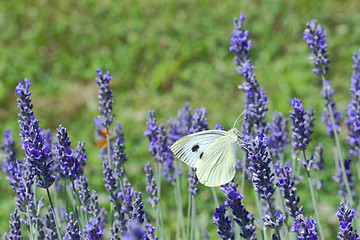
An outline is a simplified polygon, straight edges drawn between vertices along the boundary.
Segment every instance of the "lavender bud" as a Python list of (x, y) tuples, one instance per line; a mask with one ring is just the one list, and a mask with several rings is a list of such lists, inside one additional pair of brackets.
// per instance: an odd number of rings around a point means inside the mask
[(149, 195), (148, 202), (152, 207), (155, 207), (159, 200), (157, 196), (157, 186), (155, 180), (154, 176), (153, 178), (153, 173), (150, 162), (149, 164), (148, 162), (145, 166), (144, 170), (146, 174), (146, 184), (147, 182), (146, 190), (150, 196)]
[(112, 91), (109, 87), (109, 83), (112, 78), (108, 71), (107, 73), (103, 75), (101, 70), (97, 68), (97, 73), (98, 77), (96, 78), (96, 82), (99, 86), (98, 96), (99, 100), (99, 111), (101, 115), (99, 117), (103, 126), (108, 130), (113, 120), (114, 116), (112, 113), (112, 106), (113, 102), (112, 98), (113, 96)]
[(296, 232), (299, 237), (299, 239), (308, 239), (317, 240), (318, 238), (318, 233), (316, 227), (316, 222), (312, 217), (311, 215), (310, 220), (306, 217), (305, 219), (302, 214), (298, 214), (300, 215), (297, 215), (293, 222), (293, 226), (292, 227), (291, 232)]
[(339, 224), (340, 226), (338, 234), (338, 239), (343, 240), (351, 240), (353, 236), (353, 228), (351, 224), (352, 220), (356, 215), (355, 211), (353, 208), (349, 209), (349, 204), (345, 204), (344, 202), (341, 202), (337, 212), (336, 213), (336, 217), (340, 218), (339, 219)]
[(199, 183), (199, 181), (196, 175), (196, 169), (191, 167), (188, 173), (188, 180), (189, 186), (188, 191), (191, 195), (196, 196), (199, 191), (200, 190), (196, 187)]
[(220, 205), (218, 209), (217, 207), (213, 218), (214, 224), (218, 226), (218, 228), (217, 232), (220, 237), (225, 240), (232, 239), (230, 240), (234, 239), (234, 234), (231, 228), (231, 224), (230, 226), (231, 220), (230, 221), (228, 217), (225, 216), (226, 210), (225, 205)]
[(272, 183), (275, 178), (274, 173), (271, 172), (269, 165), (272, 160), (268, 157), (268, 153), (266, 150), (267, 145), (266, 144), (266, 137), (264, 134), (260, 133), (253, 141), (247, 133), (243, 133), (245, 145), (248, 150), (248, 156), (250, 163), (249, 168), (252, 172), (252, 180), (255, 186), (255, 191), (259, 193), (260, 197), (267, 200), (271, 199), (275, 189), (272, 185)]
[(268, 139), (268, 143), (267, 143), (270, 151), (270, 155), (272, 159), (276, 159), (279, 160), (281, 154), (282, 156), (284, 152), (284, 151), (287, 147), (289, 142), (288, 121), (288, 118), (283, 118), (283, 114), (275, 111), (272, 118), (272, 122), (269, 127), (271, 132), (271, 134)]

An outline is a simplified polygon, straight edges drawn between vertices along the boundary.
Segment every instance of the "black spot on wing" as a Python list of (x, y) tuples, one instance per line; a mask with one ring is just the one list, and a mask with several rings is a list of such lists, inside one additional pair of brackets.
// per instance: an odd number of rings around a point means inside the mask
[(200, 160), (202, 157), (204, 152), (201, 152), (200, 156)]
[(199, 149), (199, 145), (197, 144), (194, 146), (193, 146), (191, 150), (193, 151), (191, 152), (195, 152)]

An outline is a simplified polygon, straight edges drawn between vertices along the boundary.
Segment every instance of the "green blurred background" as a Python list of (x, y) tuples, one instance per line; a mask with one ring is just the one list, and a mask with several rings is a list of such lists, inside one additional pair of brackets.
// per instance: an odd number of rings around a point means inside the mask
[[(148, 109), (155, 109), (159, 123), (165, 123), (186, 102), (190, 102), (192, 108), (207, 107), (209, 127), (219, 122), (226, 128), (230, 128), (236, 118), (243, 110), (243, 94), (236, 87), (244, 81), (234, 70), (233, 53), (228, 51), (234, 20), (242, 10), (246, 16), (245, 29), (249, 29), (253, 47), (250, 53), (258, 80), (267, 93), (270, 102), (267, 120), (271, 120), (271, 115), (276, 109), (288, 116), (288, 99), (295, 96), (302, 99), (306, 108), (311, 105), (317, 110), (316, 128), (310, 150), (314, 149), (318, 142), (322, 141), (326, 147), (327, 164), (333, 168), (331, 146), (333, 142), (324, 133), (325, 125), (319, 121), (324, 102), (320, 97), (321, 81), (312, 71), (312, 64), (308, 59), (310, 52), (302, 38), (306, 22), (315, 17), (325, 30), (331, 62), (328, 78), (336, 91), (335, 98), (339, 110), (343, 111), (347, 106), (350, 95), (351, 57), (360, 46), (360, 2), (356, 0), (344, 1), (297, 1), (293, 0), (269, 1), (252, 0), (230, 1), (198, 1), (182, 0), (164, 1), (156, 0), (128, 1), (72, 1), (68, 0), (56, 1), (39, 0), (22, 2), (0, 0), (0, 134), (6, 129), (11, 129), (19, 150), (19, 159), (24, 155), (20, 147), (15, 89), (18, 81), (28, 77), (32, 83), (31, 89), (35, 115), (40, 121), (41, 128), (50, 128), (54, 133), (59, 123), (67, 128), (74, 145), (81, 140), (87, 140), (88, 163), (84, 173), (90, 178), (90, 186), (100, 193), (100, 201), (105, 204), (107, 200), (104, 191), (97, 148), (91, 145), (95, 141), (93, 120), (98, 114), (97, 86), (95, 80), (97, 67), (110, 72), (113, 77), (111, 84), (114, 94), (114, 107), (115, 119), (122, 122), (125, 135), (126, 153), (129, 160), (125, 168), (134, 186), (139, 189), (144, 189), (143, 164), (152, 159), (148, 152), (148, 139), (142, 135), (146, 127), (145, 120)], [(334, 190), (338, 187), (330, 181), (335, 169), (331, 168), (321, 176), (326, 180), (324, 189), (319, 196), (327, 233), (332, 233), (331, 227), (337, 225), (337, 218), (327, 212), (335, 213), (339, 200)], [(0, 201), (0, 233), (7, 231), (9, 215), (14, 207), (13, 192), (10, 188), (4, 174), (0, 172), (0, 190), (3, 194)], [(199, 205), (199, 211), (206, 210), (205, 218), (214, 238), (215, 228), (212, 224), (211, 215), (216, 205), (212, 204)], [(204, 201), (210, 198), (209, 190), (202, 187), (198, 202)], [(302, 199), (308, 199), (308, 188), (305, 184), (303, 191), (299, 186)], [(303, 200), (300, 204), (311, 210), (311, 203)], [(344, 127), (341, 134), (343, 143), (347, 134)], [(173, 202), (165, 202), (164, 208), (175, 206)], [(187, 199), (186, 185), (183, 199)], [(252, 193), (245, 201), (251, 202)], [(172, 233), (174, 224), (167, 231)]]

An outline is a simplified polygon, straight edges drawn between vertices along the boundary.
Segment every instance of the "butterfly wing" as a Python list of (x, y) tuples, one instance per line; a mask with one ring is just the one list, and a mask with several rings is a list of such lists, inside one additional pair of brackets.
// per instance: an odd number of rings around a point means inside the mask
[(227, 135), (227, 131), (217, 130), (208, 130), (185, 136), (177, 141), (171, 146), (171, 150), (175, 156), (184, 162), (188, 165), (192, 167), (197, 167), (199, 161), (203, 156), (204, 152), (208, 149), (210, 145), (220, 138)]
[(197, 166), (196, 174), (200, 182), (206, 186), (210, 186), (210, 187), (222, 185), (227, 183), (231, 181), (235, 175), (236, 169), (236, 155), (238, 147), (237, 143), (233, 141), (229, 136), (223, 136), (210, 145), (199, 162)]

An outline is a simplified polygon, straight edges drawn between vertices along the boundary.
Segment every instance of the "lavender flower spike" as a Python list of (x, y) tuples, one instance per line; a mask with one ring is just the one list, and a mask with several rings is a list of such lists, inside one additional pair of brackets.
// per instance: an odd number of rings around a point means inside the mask
[(353, 228), (351, 224), (353, 218), (357, 216), (354, 209), (349, 209), (349, 204), (345, 204), (344, 202), (340, 202), (340, 207), (338, 207), (338, 212), (336, 212), (336, 216), (339, 218), (339, 222), (340, 228), (338, 234), (338, 239), (343, 240), (352, 240), (353, 238)]
[(268, 144), (267, 142), (270, 152), (271, 158), (274, 160), (280, 160), (280, 156), (282, 156), (284, 151), (287, 147), (289, 142), (288, 119), (283, 117), (282, 113), (275, 111), (272, 118), (272, 123), (270, 123), (270, 126), (271, 134), (268, 139)]
[(87, 224), (83, 229), (82, 231), (86, 237), (86, 239), (98, 240), (103, 239), (104, 231), (100, 223), (100, 218), (98, 217), (94, 217), (96, 218), (90, 218)]
[(298, 208), (299, 200), (300, 202), (300, 198), (298, 195), (296, 198), (296, 190), (297, 190), (294, 186), (294, 181), (291, 179), (292, 175), (292, 168), (286, 164), (284, 168), (279, 162), (275, 164), (274, 168), (274, 172), (277, 176), (278, 177), (278, 181), (277, 186), (280, 188), (282, 196), (285, 200), (285, 205), (290, 216), (294, 218), (298, 215), (303, 213), (302, 212), (302, 208)]
[[(346, 201), (350, 201), (348, 198), (347, 190), (346, 189), (345, 178), (341, 169), (341, 164), (339, 160), (337, 167), (335, 171), (335, 175), (333, 176), (333, 180), (340, 185), (339, 186), (338, 194), (343, 197)], [(354, 182), (354, 178), (351, 169), (351, 162), (352, 162), (351, 158), (346, 158), (344, 161), (344, 165), (346, 176), (349, 186), (351, 193), (352, 200), (353, 199), (355, 199), (356, 195)]]
[(247, 131), (252, 135), (252, 129), (256, 130), (264, 127), (262, 122), (266, 115), (267, 109), (266, 105), (269, 103), (267, 97), (266, 93), (256, 80), (256, 75), (252, 72), (255, 67), (251, 64), (249, 52), (251, 48), (251, 40), (249, 40), (249, 30), (243, 30), (243, 22), (246, 18), (241, 11), (239, 19), (234, 18), (234, 27), (233, 32), (231, 37), (230, 48), (229, 50), (234, 52), (236, 54), (235, 59), (235, 63), (238, 67), (234, 69), (239, 75), (245, 78), (245, 82), (241, 85), (238, 86), (239, 89), (245, 92), (245, 120), (243, 124), (243, 131)]
[(15, 208), (13, 213), (11, 214), (10, 215), (9, 227), (10, 233), (9, 231), (8, 239), (20, 240), (23, 239), (21, 235), (21, 231), (20, 227), (21, 227), (20, 219), (20, 215), (17, 208)]
[[(334, 136), (334, 130), (332, 125), (331, 116), (331, 111), (332, 112), (335, 122), (335, 127), (337, 132), (341, 131), (340, 130), (340, 121), (342, 118), (341, 112), (336, 110), (336, 105), (334, 101), (333, 96), (335, 92), (331, 87), (331, 83), (327, 80), (323, 83), (323, 88), (321, 92), (321, 97), (324, 98), (325, 102), (324, 112), (322, 114), (321, 120), (326, 123), (326, 131), (328, 136)], [(332, 108), (330, 113), (329, 108)]]
[(58, 126), (57, 132), (58, 144), (56, 144), (56, 149), (58, 153), (60, 160), (61, 164), (60, 165), (60, 169), (63, 176), (71, 181), (73, 181), (78, 177), (80, 172), (79, 169), (81, 166), (80, 162), (75, 158), (74, 153), (70, 147), (71, 143), (69, 140), (69, 135), (68, 137), (67, 129), (65, 128), (61, 125)]
[(293, 224), (291, 231), (297, 233), (297, 235), (300, 237), (297, 239), (306, 239), (317, 240), (318, 238), (318, 233), (316, 227), (316, 222), (312, 217), (311, 215), (310, 220), (306, 217), (306, 218), (301, 214), (300, 214), (294, 219)]
[(347, 143), (350, 147), (349, 153), (353, 156), (360, 156), (360, 120), (358, 116), (360, 115), (360, 50), (359, 48), (358, 53), (354, 53), (353, 60), (353, 73), (351, 79), (351, 87), (350, 89), (352, 93), (352, 97), (345, 113), (347, 117), (344, 122), (347, 126), (349, 130), (349, 135), (347, 139)]
[(199, 181), (196, 175), (196, 169), (191, 167), (188, 173), (188, 180), (189, 186), (188, 191), (191, 195), (196, 196), (199, 191), (200, 190), (196, 187), (199, 183)]
[(51, 167), (52, 166), (53, 158), (51, 150), (46, 142), (46, 140), (42, 130), (40, 129), (38, 120), (36, 120), (32, 111), (32, 106), (30, 97), (31, 93), (28, 89), (31, 85), (28, 79), (25, 79), (25, 85), (21, 80), (16, 88), (16, 93), (19, 97), (18, 98), (18, 107), (20, 111), (19, 115), (20, 135), (23, 144), (22, 145), (23, 149), (25, 149), (26, 159), (30, 169), (34, 171), (34, 174), (38, 181), (36, 185), (42, 188), (47, 188), (52, 185), (55, 180)]
[(82, 239), (82, 234), (79, 230), (79, 227), (77, 221), (74, 220), (73, 213), (71, 212), (70, 214), (66, 214), (65, 217), (68, 223), (67, 222), (66, 229), (66, 233), (63, 239), (64, 240), (78, 240)]
[(150, 163), (147, 163), (145, 166), (144, 170), (146, 174), (146, 184), (147, 182), (146, 190), (150, 196), (148, 199), (148, 203), (153, 207), (155, 207), (159, 200), (157, 196), (156, 198), (157, 192), (157, 186), (155, 182), (155, 178), (153, 176), (153, 171)]
[(9, 169), (10, 165), (15, 165), (17, 162), (15, 148), (15, 142), (12, 137), (9, 129), (7, 130), (5, 130), (3, 135), (4, 137), (1, 147), (4, 151), (3, 159), (4, 159), (1, 163), (3, 171), (8, 173), (9, 175), (8, 167)]
[(327, 45), (325, 39), (326, 35), (323, 28), (316, 22), (318, 21), (314, 19), (306, 23), (307, 27), (304, 32), (304, 35), (303, 40), (307, 41), (308, 46), (312, 51), (314, 55), (314, 57), (310, 57), (310, 58), (314, 63), (315, 66), (313, 70), (315, 74), (319, 75), (320, 76), (325, 76), (329, 70), (329, 66), (330, 62), (328, 59), (327, 49)]
[(272, 160), (268, 157), (268, 153), (266, 150), (267, 145), (266, 144), (266, 136), (261, 133), (253, 140), (249, 137), (248, 133), (244, 133), (244, 139), (243, 139), (248, 150), (248, 156), (250, 163), (249, 169), (252, 171), (252, 180), (255, 186), (255, 191), (259, 193), (260, 197), (267, 200), (271, 199), (275, 190), (276, 189), (271, 185), (275, 178), (274, 173), (271, 172), (269, 165)]
[(289, 99), (290, 106), (292, 106), (294, 111), (290, 111), (290, 117), (292, 124), (291, 128), (293, 131), (292, 137), (293, 145), (294, 150), (299, 150), (304, 151), (307, 147), (309, 143), (311, 140), (310, 135), (312, 131), (310, 127), (309, 129), (309, 123), (305, 120), (307, 112), (305, 110), (301, 100), (294, 97), (295, 98)]
[(99, 109), (101, 115), (99, 117), (101, 121), (101, 122), (106, 129), (110, 129), (109, 128), (113, 120), (114, 116), (112, 113), (112, 106), (113, 102), (112, 98), (113, 96), (112, 91), (109, 87), (109, 83), (112, 78), (112, 77), (109, 72), (103, 75), (101, 69), (97, 69), (97, 73), (98, 77), (96, 78), (96, 82), (99, 86), (100, 88), (98, 92), (99, 104), (100, 104)]
[(220, 205), (218, 209), (217, 207), (213, 218), (214, 224), (218, 226), (217, 234), (222, 238), (220, 239), (227, 240), (233, 240), (234, 238), (234, 234), (231, 228), (230, 222), (231, 224), (231, 222), (228, 217), (225, 216), (226, 210), (225, 205)]
[(206, 116), (207, 114), (205, 106), (200, 109), (194, 109), (192, 124), (191, 128), (189, 130), (189, 134), (191, 134), (206, 130), (208, 130), (208, 125)]
[(242, 199), (244, 196), (234, 188), (231, 186), (227, 184), (222, 187), (222, 189), (225, 193), (226, 198), (225, 205), (230, 207), (234, 216), (234, 220), (240, 227), (241, 231), (239, 234), (242, 238), (250, 240), (252, 240), (256, 239), (255, 234), (256, 234), (253, 214), (245, 209), (243, 202), (242, 204)]

